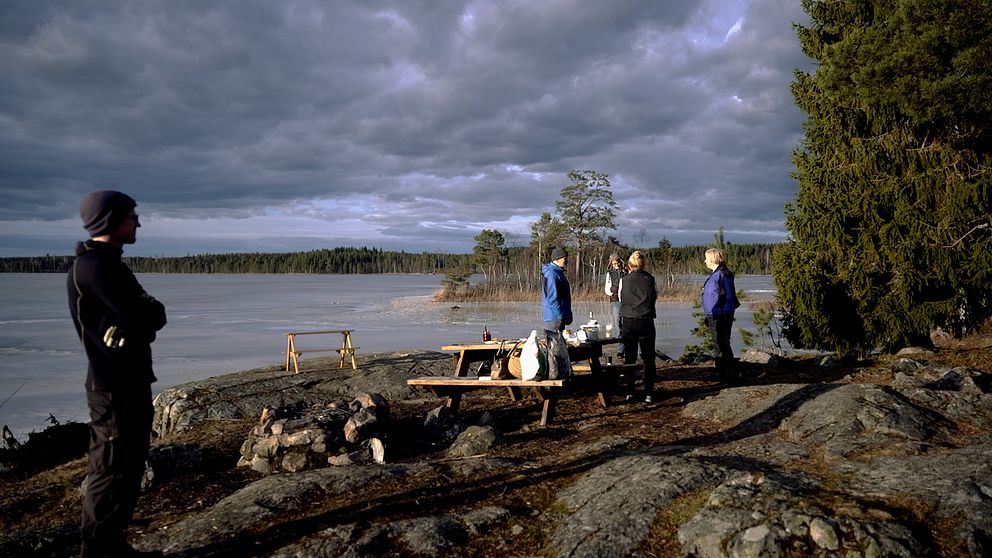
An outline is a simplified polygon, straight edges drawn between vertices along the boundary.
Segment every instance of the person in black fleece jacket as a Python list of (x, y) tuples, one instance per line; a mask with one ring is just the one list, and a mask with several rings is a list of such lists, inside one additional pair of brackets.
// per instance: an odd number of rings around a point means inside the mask
[[(628, 258), (629, 273), (620, 279), (619, 296), (621, 304), (620, 315), (622, 320), (621, 337), (624, 348), (624, 360), (626, 364), (636, 363), (637, 353), (640, 352), (644, 371), (645, 402), (652, 403), (656, 371), (655, 362), (655, 353), (656, 331), (655, 325), (657, 292), (655, 278), (644, 270), (646, 262), (642, 252), (636, 251)], [(627, 401), (634, 400), (635, 379), (632, 373), (629, 379)]]
[(86, 491), (83, 504), (81, 557), (141, 556), (127, 541), (126, 532), (135, 508), (149, 448), (153, 413), (151, 383), (156, 380), (152, 368), (151, 344), (166, 321), (165, 307), (145, 291), (121, 258), (124, 245), (134, 243), (139, 222), (134, 210), (136, 202), (130, 197), (118, 191), (103, 190), (88, 193), (80, 202), (80, 214), (85, 228), (91, 235), (90, 240), (77, 243), (75, 260), (67, 279), (69, 310), (89, 363), (85, 386), (91, 420)]

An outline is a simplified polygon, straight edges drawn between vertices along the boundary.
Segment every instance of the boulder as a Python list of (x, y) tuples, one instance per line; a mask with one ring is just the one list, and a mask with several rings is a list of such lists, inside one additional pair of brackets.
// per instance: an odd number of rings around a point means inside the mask
[(465, 457), (485, 454), (496, 444), (501, 441), (501, 437), (498, 431), (491, 427), (487, 426), (469, 426), (465, 431), (460, 434), (452, 445), (448, 450), (448, 455), (455, 457)]
[(899, 350), (896, 354), (896, 356), (903, 356), (926, 355), (932, 355), (933, 351), (929, 349), (921, 347), (911, 346), (913, 347), (905, 347)]
[(773, 368), (779, 367), (781, 361), (780, 357), (776, 355), (754, 349), (748, 349), (740, 359), (741, 362), (764, 365)]
[(142, 488), (148, 488), (177, 477), (194, 470), (199, 466), (203, 459), (202, 449), (196, 444), (178, 443), (152, 446), (149, 451), (144, 475), (142, 479)]
[(829, 355), (825, 355), (817, 361), (817, 365), (822, 368), (830, 370), (836, 368), (842, 364), (838, 359), (833, 356)]
[(429, 439), (441, 442), (448, 442), (452, 441), (468, 427), (458, 416), (451, 413), (446, 406), (440, 406), (428, 412), (422, 424), (421, 429), (425, 437)]

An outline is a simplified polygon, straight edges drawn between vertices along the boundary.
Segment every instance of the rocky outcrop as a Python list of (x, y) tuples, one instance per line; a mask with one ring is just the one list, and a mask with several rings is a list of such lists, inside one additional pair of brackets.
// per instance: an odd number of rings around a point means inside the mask
[[(559, 496), (572, 511), (557, 529), (553, 540), (558, 556), (626, 556), (644, 542), (657, 515), (680, 504), (679, 497), (698, 492), (706, 497), (677, 530), (683, 554), (704, 557), (813, 555), (832, 556), (920, 556), (934, 547), (918, 513), (921, 507), (953, 526), (957, 545), (966, 556), (985, 556), (992, 551), (992, 462), (989, 458), (988, 420), (992, 417), (992, 396), (975, 389), (976, 370), (937, 369), (916, 365), (910, 373), (902, 372), (901, 388), (866, 385), (775, 385), (734, 388), (686, 405), (684, 416), (722, 423), (728, 428), (703, 447), (655, 447), (606, 461)], [(809, 467), (812, 456), (818, 456), (818, 467)], [(969, 440), (967, 433), (979, 433), (977, 440)]]
[(328, 401), (352, 398), (361, 393), (379, 393), (389, 401), (421, 396), (405, 382), (412, 377), (450, 374), (452, 363), (449, 354), (426, 351), (411, 351), (363, 355), (356, 370), (327, 365), (330, 359), (311, 359), (298, 374), (275, 367), (254, 370), (196, 381), (165, 390), (156, 397), (154, 430), (161, 435), (184, 431), (201, 422), (213, 419), (256, 419), (266, 407), (273, 409), (303, 406), (321, 405)]
[[(371, 483), (388, 479), (402, 479), (416, 474), (421, 467), (408, 465), (337, 467), (306, 471), (300, 473), (267, 477), (224, 499), (205, 512), (189, 517), (161, 531), (142, 538), (141, 546), (160, 549), (166, 554), (195, 551), (208, 555), (224, 555), (224, 551), (236, 544), (239, 537), (254, 537), (253, 533), (263, 532), (270, 540), (282, 546), (288, 546), (294, 542), (291, 530), (272, 529), (266, 534), (263, 527), (284, 524), (301, 514), (320, 513), (320, 502), (337, 498)], [(359, 513), (360, 503), (341, 512), (342, 517)]]
[[(846, 383), (760, 385), (725, 388), (685, 404), (681, 418), (714, 434), (684, 437), (674, 444), (645, 446), (636, 439), (607, 435), (585, 446), (570, 448), (553, 468), (537, 468), (530, 463), (479, 456), (484, 450), (470, 449), (433, 462), (332, 468), (266, 477), (208, 509), (140, 539), (140, 546), (193, 555), (227, 554), (238, 545), (252, 544), (272, 556), (459, 555), (483, 538), (496, 550), (541, 522), (551, 536), (528, 538), (546, 545), (528, 549), (529, 554), (576, 558), (638, 555), (655, 542), (661, 517), (676, 523), (667, 533), (682, 555), (706, 557), (823, 556), (918, 556), (932, 553), (938, 538), (944, 553), (981, 557), (992, 554), (992, 398), (987, 375), (973, 369), (932, 367), (904, 359), (893, 364), (890, 385)], [(543, 509), (519, 501), (505, 507), (486, 504), (452, 513), (444, 504), (455, 493), (480, 501), (516, 487), (545, 483), (567, 473), (570, 480)], [(439, 432), (496, 442), (499, 428), (472, 426), (451, 430), (440, 413), (424, 422)], [(369, 485), (397, 487), (394, 492), (374, 498), (348, 496)], [(207, 400), (191, 392), (190, 400)]]

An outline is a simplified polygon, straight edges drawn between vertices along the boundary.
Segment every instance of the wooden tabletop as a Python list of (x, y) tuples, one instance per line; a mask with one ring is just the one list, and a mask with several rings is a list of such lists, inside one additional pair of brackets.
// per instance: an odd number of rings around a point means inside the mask
[(526, 339), (517, 340), (513, 339), (511, 340), (495, 340), (488, 342), (476, 342), (458, 343), (442, 346), (440, 350), (450, 351), (500, 349), (501, 343), (504, 349), (511, 347), (519, 341), (522, 346)]
[(406, 382), (410, 385), (441, 386), (465, 386), (482, 388), (487, 387), (562, 387), (566, 384), (564, 379), (549, 380), (545, 379), (537, 380), (507, 379), (490, 379), (482, 380), (477, 377), (463, 377), (434, 376), (409, 379)]
[[(478, 342), (458, 343), (442, 346), (440, 350), (449, 351), (486, 350), (498, 350), (501, 346), (505, 349), (509, 348), (519, 341), (522, 346), (526, 338), (518, 340), (514, 339), (506, 340), (495, 340), (488, 342)], [(576, 344), (568, 343), (568, 347), (583, 347), (600, 346), (619, 343), (622, 341), (618, 338), (607, 338), (603, 339), (589, 340)]]

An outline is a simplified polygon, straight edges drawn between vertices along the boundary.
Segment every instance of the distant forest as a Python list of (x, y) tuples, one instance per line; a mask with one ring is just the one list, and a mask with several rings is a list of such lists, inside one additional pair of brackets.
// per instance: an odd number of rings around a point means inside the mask
[[(391, 251), (365, 247), (324, 249), (306, 252), (213, 254), (176, 257), (124, 257), (124, 261), (137, 273), (264, 273), (341, 274), (444, 274), (450, 269), (476, 267), (473, 254), (415, 253)], [(648, 254), (650, 272), (658, 274), (678, 275), (707, 273), (701, 261), (707, 245), (641, 249)], [(728, 244), (724, 248), (729, 266), (738, 274), (771, 274), (773, 244)], [(0, 272), (15, 273), (63, 273), (69, 270), (74, 257), (45, 255), (32, 257), (0, 257)], [(530, 247), (515, 247), (507, 249), (506, 269), (537, 270), (542, 262), (536, 260)]]

